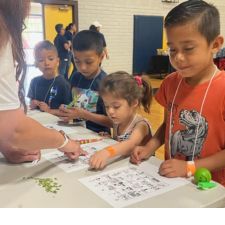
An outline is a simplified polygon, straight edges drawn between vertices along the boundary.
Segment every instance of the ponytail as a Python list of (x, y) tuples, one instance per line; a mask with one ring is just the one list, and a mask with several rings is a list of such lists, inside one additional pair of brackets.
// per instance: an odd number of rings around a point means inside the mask
[(122, 71), (117, 71), (117, 72), (110, 74), (103, 79), (101, 83), (99, 91), (100, 95), (101, 96), (102, 96), (107, 93), (109, 93), (117, 97), (126, 99), (129, 105), (133, 105), (131, 104), (136, 100), (138, 100), (139, 104), (143, 106), (145, 112), (149, 113), (150, 111), (150, 107), (152, 99), (152, 89), (150, 84), (139, 76), (134, 76), (130, 75), (126, 72)]
[(142, 106), (143, 106), (145, 112), (149, 113), (150, 111), (150, 107), (152, 100), (152, 88), (149, 82), (148, 82), (143, 79), (142, 80), (142, 97), (140, 101)]

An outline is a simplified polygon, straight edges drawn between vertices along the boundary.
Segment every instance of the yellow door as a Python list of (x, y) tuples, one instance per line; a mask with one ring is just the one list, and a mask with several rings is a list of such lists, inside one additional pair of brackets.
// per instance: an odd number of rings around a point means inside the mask
[(45, 30), (45, 39), (50, 41), (53, 42), (56, 35), (55, 26), (56, 24), (60, 23), (64, 25), (65, 28), (68, 24), (73, 22), (72, 13), (72, 6), (56, 5), (44, 5), (44, 16), (45, 20), (44, 24)]

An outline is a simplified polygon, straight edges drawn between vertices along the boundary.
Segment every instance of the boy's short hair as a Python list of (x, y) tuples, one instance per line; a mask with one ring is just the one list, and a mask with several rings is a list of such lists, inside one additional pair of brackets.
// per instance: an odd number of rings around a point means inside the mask
[(85, 30), (78, 32), (73, 39), (73, 50), (78, 51), (83, 51), (94, 50), (98, 55), (102, 54), (104, 48), (103, 41), (102, 37), (100, 33), (88, 30)]
[(173, 26), (185, 24), (189, 22), (196, 21), (196, 23), (198, 30), (206, 39), (208, 43), (211, 43), (220, 33), (220, 23), (219, 12), (217, 8), (213, 5), (200, 0), (192, 1), (189, 0), (182, 3), (177, 6), (170, 11), (166, 16), (164, 24), (165, 28), (171, 27)]
[(64, 24), (56, 24), (55, 27), (56, 32), (59, 33), (60, 33), (61, 29), (62, 31), (63, 25)]
[(36, 44), (34, 48), (34, 55), (36, 59), (37, 55), (41, 50), (45, 49), (47, 50), (51, 50), (55, 52), (58, 57), (58, 53), (56, 48), (54, 44), (53, 45), (50, 41), (46, 40), (43, 40), (45, 41), (42, 41)]

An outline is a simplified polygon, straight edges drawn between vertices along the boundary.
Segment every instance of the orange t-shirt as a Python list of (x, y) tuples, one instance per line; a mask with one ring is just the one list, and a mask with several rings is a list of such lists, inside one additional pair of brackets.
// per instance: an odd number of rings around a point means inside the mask
[[(182, 80), (175, 99), (173, 107), (172, 119), (171, 148), (171, 155), (175, 158), (187, 160), (191, 160), (193, 152), (195, 139), (197, 133), (197, 138), (195, 152), (195, 158), (203, 158), (214, 154), (225, 149), (225, 71), (218, 73), (214, 78), (209, 88), (203, 107), (202, 114), (200, 116), (200, 110), (206, 90), (209, 84), (209, 81), (194, 87), (187, 84), (184, 79)], [(166, 77), (155, 97), (158, 102), (167, 109), (167, 115), (165, 141), (166, 156), (164, 158), (169, 159), (168, 144), (169, 134), (170, 112), (173, 99), (179, 83), (182, 77), (176, 72)], [(212, 172), (213, 180), (217, 181), (225, 186), (225, 168)], [(199, 119), (200, 119), (200, 123), (198, 131), (196, 132)]]

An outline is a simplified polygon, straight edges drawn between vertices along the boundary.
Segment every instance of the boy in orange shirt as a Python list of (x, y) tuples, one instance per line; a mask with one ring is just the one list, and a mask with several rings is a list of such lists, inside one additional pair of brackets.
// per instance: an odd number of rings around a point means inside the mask
[(213, 61), (213, 56), (221, 47), (223, 43), (223, 38), (220, 34), (220, 29), (219, 12), (214, 6), (203, 1), (187, 1), (180, 4), (170, 11), (165, 19), (165, 26), (167, 37), (171, 64), (177, 71), (168, 76), (163, 82), (156, 96), (156, 100), (165, 108), (165, 113), (164, 121), (155, 134), (145, 147), (136, 147), (131, 157), (131, 161), (140, 164), (141, 160), (149, 158), (161, 145), (165, 143), (165, 161), (160, 165), (159, 172), (162, 176), (171, 177), (179, 177), (192, 176), (197, 168), (204, 167), (212, 171), (213, 179), (218, 182), (225, 185), (225, 93), (225, 72), (219, 71)]

